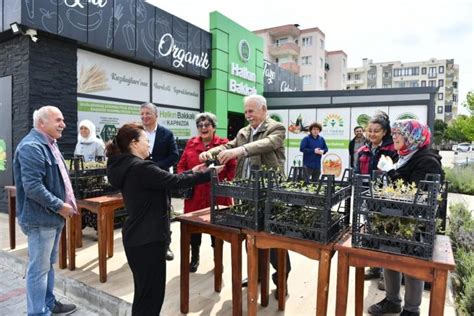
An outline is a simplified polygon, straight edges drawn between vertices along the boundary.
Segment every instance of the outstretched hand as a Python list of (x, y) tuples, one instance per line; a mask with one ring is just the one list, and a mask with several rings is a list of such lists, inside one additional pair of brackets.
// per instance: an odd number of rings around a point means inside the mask
[(394, 164), (391, 158), (391, 157), (383, 155), (382, 154), (377, 165), (377, 168), (382, 171), (387, 172), (393, 169), (394, 169)]

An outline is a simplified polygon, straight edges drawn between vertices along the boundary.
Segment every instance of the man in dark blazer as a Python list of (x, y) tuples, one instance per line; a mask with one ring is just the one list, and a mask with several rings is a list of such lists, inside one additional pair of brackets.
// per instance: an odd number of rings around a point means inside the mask
[[(149, 140), (150, 150), (151, 155), (150, 159), (156, 163), (160, 168), (167, 171), (179, 161), (179, 155), (177, 145), (172, 131), (158, 124), (157, 120), (158, 114), (157, 107), (151, 103), (145, 103), (140, 106), (140, 116)], [(174, 255), (169, 246), (166, 255), (166, 260), (173, 260)]]

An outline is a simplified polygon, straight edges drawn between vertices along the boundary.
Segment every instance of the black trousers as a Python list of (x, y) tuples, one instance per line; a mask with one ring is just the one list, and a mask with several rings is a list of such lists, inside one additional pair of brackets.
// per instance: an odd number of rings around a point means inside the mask
[(308, 178), (309, 176), (312, 182), (317, 182), (319, 180), (321, 173), (321, 169), (313, 169), (308, 167), (304, 167), (306, 168), (308, 173)]
[(159, 315), (164, 301), (166, 281), (166, 263), (165, 256), (168, 246), (168, 242), (156, 242), (134, 247), (125, 247), (125, 251), (128, 263), (133, 274), (134, 284), (134, 297), (132, 307), (132, 316), (145, 316), (147, 315), (154, 316)]
[[(190, 243), (192, 247), (199, 247), (201, 244), (202, 238), (202, 234), (200, 233), (195, 233), (191, 234), (191, 239)], [(214, 247), (215, 241), (214, 235), (213, 237), (211, 234), (211, 246)]]

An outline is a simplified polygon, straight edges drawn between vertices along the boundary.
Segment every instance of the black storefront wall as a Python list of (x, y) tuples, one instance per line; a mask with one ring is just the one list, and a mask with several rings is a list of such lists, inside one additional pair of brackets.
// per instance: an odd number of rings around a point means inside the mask
[[(79, 0), (0, 0), (1, 32), (10, 30), (10, 23), (16, 22), (28, 27), (57, 35), (77, 41), (80, 45), (143, 62), (149, 63), (159, 67), (190, 76), (207, 78), (211, 77), (211, 34), (183, 20), (149, 4), (142, 0), (99, 0), (95, 1)], [(193, 62), (185, 62), (188, 58)]]
[[(76, 67), (77, 57), (77, 44), (44, 37), (35, 44), (27, 37), (15, 37), (7, 41), (0, 43), (0, 77), (12, 76), (12, 152), (21, 140), (32, 128), (32, 113), (38, 108), (45, 105), (54, 105), (60, 108), (65, 118), (67, 130), (77, 131), (77, 71)], [(72, 133), (65, 132), (59, 142), (59, 147), (64, 154), (72, 154), (76, 143), (76, 132)], [(5, 192), (0, 187), (0, 211), (7, 211)]]
[(264, 92), (288, 92), (303, 91), (303, 79), (297, 75), (291, 72), (280, 67), (276, 64), (266, 60), (264, 60)]

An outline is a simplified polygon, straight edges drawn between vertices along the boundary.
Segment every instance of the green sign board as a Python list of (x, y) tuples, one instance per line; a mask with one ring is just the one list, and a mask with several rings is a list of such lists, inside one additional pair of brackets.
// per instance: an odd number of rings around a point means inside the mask
[(228, 112), (243, 113), (243, 97), (247, 95), (263, 93), (264, 62), (263, 57), (263, 39), (216, 11), (210, 14), (210, 31), (212, 35), (212, 78), (205, 81), (205, 86), (204, 105), (205, 111), (211, 112), (217, 115), (219, 123), (217, 133), (221, 136), (227, 136), (227, 116)]

